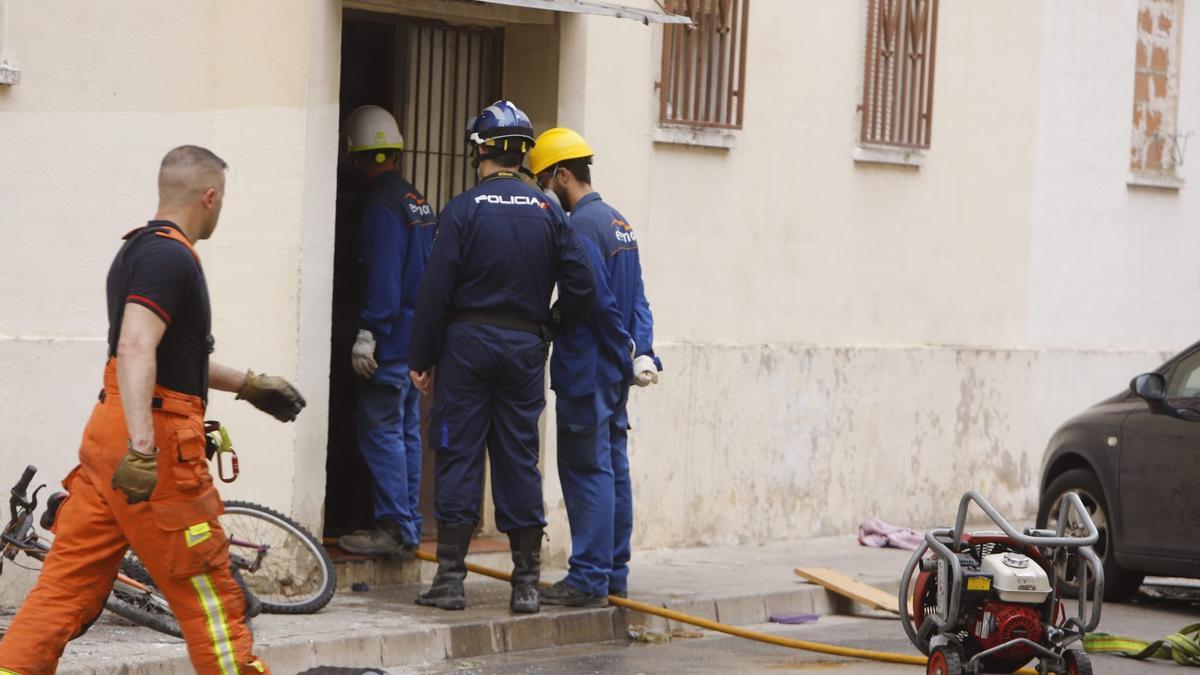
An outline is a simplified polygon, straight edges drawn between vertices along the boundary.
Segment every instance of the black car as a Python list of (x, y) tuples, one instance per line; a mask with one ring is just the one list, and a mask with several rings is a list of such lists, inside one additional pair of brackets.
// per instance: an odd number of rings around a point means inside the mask
[[(1106, 600), (1123, 600), (1135, 593), (1145, 576), (1200, 577), (1200, 343), (1195, 344), (1153, 372), (1134, 377), (1127, 390), (1097, 404), (1063, 424), (1051, 438), (1043, 460), (1037, 527), (1055, 528), (1063, 495), (1071, 491), (1078, 492), (1101, 534), (1094, 548), (1104, 564)], [(1067, 593), (1077, 592), (1073, 561), (1062, 560), (1057, 566), (1060, 583)], [(1082, 535), (1083, 527), (1068, 521), (1067, 531)]]

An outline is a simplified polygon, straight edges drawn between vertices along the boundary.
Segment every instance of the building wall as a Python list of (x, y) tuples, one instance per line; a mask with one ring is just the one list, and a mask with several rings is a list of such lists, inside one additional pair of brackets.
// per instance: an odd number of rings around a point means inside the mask
[[(1178, 194), (1127, 188), (1137, 0), (1125, 0), (1119, 8), (1082, 3), (940, 3), (932, 147), (920, 168), (854, 163), (866, 3), (755, 3), (751, 11), (745, 125), (731, 150), (655, 143), (660, 30), (608, 19), (571, 16), (563, 19), (559, 122), (582, 130), (596, 151), (595, 186), (628, 217), (638, 233), (665, 371), (658, 387), (633, 391), (631, 456), (637, 499), (636, 546), (766, 541), (785, 536), (844, 533), (871, 516), (918, 527), (947, 523), (963, 490), (977, 488), (1015, 518), (1032, 518), (1044, 446), (1055, 426), (1195, 339), (1186, 313), (1199, 281), (1182, 260), (1157, 266), (1166, 246), (1195, 241), (1184, 225), (1199, 214), (1186, 188)], [(1184, 68), (1179, 128), (1195, 128), (1196, 79)], [(1185, 14), (1184, 53), (1196, 38), (1195, 18)]]
[[(122, 235), (155, 215), (157, 163), (169, 148), (186, 143), (208, 146), (230, 163), (224, 212), (213, 240), (199, 244), (212, 296), (217, 361), (288, 377), (307, 395), (309, 407), (295, 424), (282, 425), (227, 394), (214, 392), (207, 415), (229, 424), (240, 452), (242, 478), (221, 491), (226, 497), (251, 499), (292, 513), (311, 526), (318, 526), (324, 491), (324, 466), (340, 26), (340, 3), (331, 0), (235, 2), (149, 3), (129, 0), (101, 5), (0, 0), (7, 20), (0, 49), (23, 72), (20, 86), (0, 88), (0, 301), (0, 426), (7, 440), (0, 448), (0, 484), (14, 483), (25, 463), (39, 466), (39, 478), (54, 485), (74, 464), (81, 432), (101, 384), (105, 355), (104, 276)], [(12, 568), (0, 580), (0, 606), (17, 602), (34, 575)], [(272, 26), (270, 41), (261, 36), (266, 25)]]
[[(596, 151), (595, 185), (636, 226), (665, 370), (660, 385), (632, 392), (631, 411), (637, 547), (760, 541), (789, 536), (848, 532), (868, 516), (919, 526), (946, 523), (962, 490), (977, 487), (1015, 518), (1032, 515), (1041, 452), (1054, 426), (1194, 339), (1189, 314), (1200, 279), (1170, 251), (1194, 249), (1195, 188), (1175, 192), (1127, 187), (1138, 0), (1099, 9), (1086, 2), (941, 3), (933, 145), (920, 169), (854, 162), (862, 78), (864, 2), (753, 4), (745, 126), (731, 150), (655, 143), (660, 29), (620, 19), (563, 15), (556, 24), (535, 11), (416, 0), (355, 0), (347, 6), (509, 25), (505, 92), (528, 104), (538, 125), (565, 124), (585, 132)], [(172, 3), (123, 2), (101, 8), (1, 0), (0, 50), (24, 71), (21, 86), (0, 89), (0, 307), (0, 486), (33, 461), (47, 480), (66, 475), (99, 382), (104, 354), (103, 277), (121, 234), (153, 215), (155, 166), (165, 150), (183, 142), (206, 144), (230, 161), (227, 205), (216, 238), (200, 245), (213, 295), (219, 361), (294, 378), (310, 404), (296, 424), (284, 426), (216, 392), (209, 413), (232, 426), (244, 477), (222, 493), (287, 510), (317, 529), (323, 501), (341, 5), (333, 0)], [(545, 416), (544, 471), (552, 560), (562, 562), (570, 545), (555, 462), (553, 415)], [(1177, 128), (1196, 129), (1200, 80), (1184, 67)], [(7, 569), (0, 586), (0, 607), (18, 601), (33, 575)], [(1183, 13), (1182, 54), (1200, 38), (1197, 15)], [(270, 24), (273, 38), (264, 44), (257, 27)]]

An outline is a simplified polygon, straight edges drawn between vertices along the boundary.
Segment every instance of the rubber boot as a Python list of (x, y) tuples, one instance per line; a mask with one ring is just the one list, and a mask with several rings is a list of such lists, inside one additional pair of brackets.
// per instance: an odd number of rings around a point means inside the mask
[(516, 613), (537, 613), (540, 608), (539, 588), (540, 572), (540, 554), (544, 530), (540, 527), (531, 527), (508, 532), (514, 565), (511, 581), (512, 589), (509, 609)]
[(476, 523), (439, 523), (437, 550), (438, 570), (430, 588), (418, 594), (416, 604), (435, 607), (446, 610), (461, 610), (466, 608), (466, 600), (463, 582), (467, 572), (465, 559)]

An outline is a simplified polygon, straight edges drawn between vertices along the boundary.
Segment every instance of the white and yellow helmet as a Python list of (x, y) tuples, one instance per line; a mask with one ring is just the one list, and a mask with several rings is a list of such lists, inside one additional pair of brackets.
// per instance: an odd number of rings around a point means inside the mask
[(404, 149), (404, 142), (395, 119), (387, 110), (375, 105), (366, 105), (357, 108), (350, 113), (344, 125), (348, 152), (354, 154), (376, 151), (375, 161), (381, 164), (386, 161), (388, 151), (400, 151)]

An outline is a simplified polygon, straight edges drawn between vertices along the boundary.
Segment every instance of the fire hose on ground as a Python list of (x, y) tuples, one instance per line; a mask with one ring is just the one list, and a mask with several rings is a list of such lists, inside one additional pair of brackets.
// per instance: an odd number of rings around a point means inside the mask
[[(856, 658), (878, 661), (923, 666), (928, 662), (925, 656), (877, 651), (840, 646), (783, 637), (737, 627), (653, 605), (610, 595), (610, 604), (631, 610), (739, 637), (790, 648), (837, 656)], [(493, 569), (467, 562), (468, 571), (505, 581), (510, 581), (510, 575)], [(429, 552), (417, 550), (415, 555), (422, 560), (436, 563), (436, 556)], [(1022, 672), (1035, 672), (1030, 670)]]

